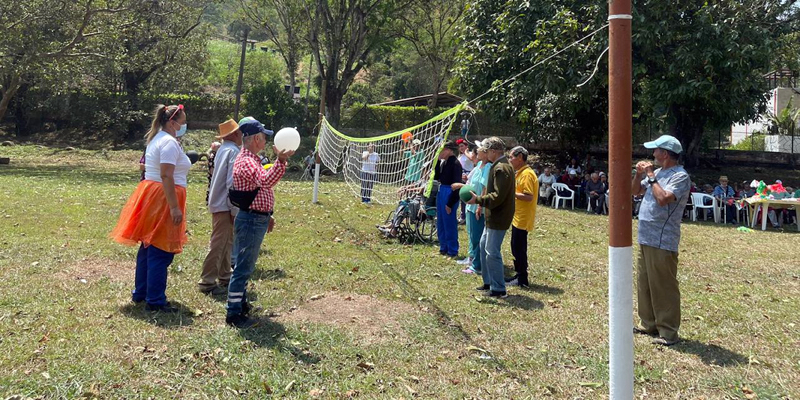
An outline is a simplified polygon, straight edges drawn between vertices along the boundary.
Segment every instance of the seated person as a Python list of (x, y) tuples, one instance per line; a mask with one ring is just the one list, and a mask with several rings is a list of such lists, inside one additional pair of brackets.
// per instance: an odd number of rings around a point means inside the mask
[(586, 183), (585, 190), (589, 199), (589, 205), (596, 214), (603, 214), (603, 209), (605, 201), (605, 187), (599, 178), (599, 173), (592, 173), (590, 176), (590, 181)]
[(538, 176), (540, 187), (539, 199), (546, 205), (550, 205), (551, 199), (555, 192), (552, 186), (556, 181), (556, 177), (552, 173), (551, 168), (546, 167), (541, 175)]
[[(713, 196), (714, 190), (713, 186), (709, 184), (704, 184), (702, 187), (702, 193), (706, 194), (711, 195)], [(704, 198), (703, 201), (703, 205), (708, 206), (713, 204), (713, 200), (712, 200), (708, 198)], [(706, 218), (712, 218), (713, 220), (713, 210), (709, 209), (706, 209)]]
[(736, 208), (734, 204), (735, 192), (733, 188), (728, 185), (728, 177), (723, 175), (719, 179), (719, 184), (714, 189), (712, 194), (725, 208), (725, 219), (724, 223), (736, 223)]

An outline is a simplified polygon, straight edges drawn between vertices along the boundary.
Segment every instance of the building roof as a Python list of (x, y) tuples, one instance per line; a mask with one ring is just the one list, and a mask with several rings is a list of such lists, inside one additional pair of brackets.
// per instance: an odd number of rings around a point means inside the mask
[[(410, 107), (414, 106), (423, 107), (427, 107), (433, 96), (432, 94), (419, 96), (389, 101), (373, 105), (386, 106), (405, 106)], [(452, 107), (464, 101), (464, 99), (458, 96), (444, 92), (439, 92), (437, 100), (437, 107)]]

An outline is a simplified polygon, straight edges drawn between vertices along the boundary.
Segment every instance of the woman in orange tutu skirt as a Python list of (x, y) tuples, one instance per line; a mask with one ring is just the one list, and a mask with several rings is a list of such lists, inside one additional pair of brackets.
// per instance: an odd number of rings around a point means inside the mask
[(175, 255), (181, 252), (183, 245), (187, 242), (185, 211), (187, 175), (191, 164), (176, 138), (182, 136), (186, 130), (186, 114), (182, 105), (174, 106), (158, 105), (152, 124), (146, 136), (147, 147), (145, 155), (145, 175), (123, 208), (118, 222), (110, 236), (117, 242), (132, 246), (139, 245), (136, 263), (135, 286), (131, 297), (135, 303), (146, 302), (146, 309), (151, 311), (172, 312), (179, 311), (166, 300), (167, 270)]

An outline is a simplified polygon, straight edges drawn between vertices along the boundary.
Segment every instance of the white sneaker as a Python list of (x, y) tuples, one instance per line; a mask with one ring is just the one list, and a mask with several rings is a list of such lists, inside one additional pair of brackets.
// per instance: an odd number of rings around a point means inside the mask
[(471, 265), (472, 261), (473, 260), (469, 257), (468, 257), (461, 260), (457, 261), (457, 264), (460, 265)]

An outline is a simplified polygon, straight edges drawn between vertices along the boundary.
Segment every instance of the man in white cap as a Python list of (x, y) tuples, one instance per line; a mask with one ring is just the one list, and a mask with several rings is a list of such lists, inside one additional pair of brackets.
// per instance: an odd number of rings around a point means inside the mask
[(652, 163), (645, 161), (638, 162), (632, 184), (632, 196), (644, 195), (639, 211), (638, 240), (640, 247), (637, 288), (638, 309), (641, 325), (633, 329), (636, 333), (654, 336), (653, 343), (668, 346), (675, 344), (679, 341), (678, 331), (681, 319), (679, 287), (677, 277), (678, 253), (682, 215), (690, 194), (690, 177), (683, 167), (678, 164), (679, 155), (682, 151), (682, 146), (675, 137), (664, 135), (653, 141), (645, 143), (645, 148), (654, 149), (653, 155), (660, 168), (655, 169)]
[(212, 231), (210, 241), (210, 249), (204, 261), (198, 287), (199, 291), (206, 294), (219, 295), (226, 295), (235, 259), (231, 257), (234, 239), (234, 222), (238, 209), (228, 201), (228, 191), (233, 185), (233, 165), (242, 145), (242, 134), (237, 123), (231, 119), (219, 125), (219, 134), (218, 138), (223, 140), (214, 157), (214, 170), (210, 178), (210, 183), (208, 195), (208, 206), (212, 216)]

